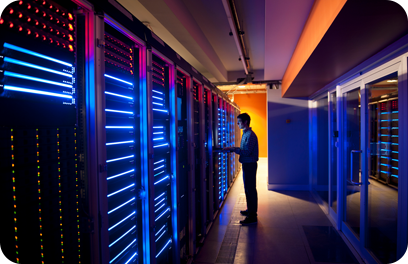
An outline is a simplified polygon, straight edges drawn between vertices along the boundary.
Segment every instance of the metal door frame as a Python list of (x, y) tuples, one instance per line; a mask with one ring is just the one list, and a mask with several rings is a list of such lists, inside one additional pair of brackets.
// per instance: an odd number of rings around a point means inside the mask
[[(343, 164), (344, 146), (345, 133), (343, 123), (345, 121), (344, 108), (344, 94), (359, 87), (361, 94), (361, 132), (361, 137), (360, 148), (363, 152), (361, 155), (362, 185), (360, 197), (360, 238), (359, 240), (344, 222), (346, 193), (345, 187), (344, 170), (343, 166), (338, 166), (337, 170), (338, 176), (338, 212), (337, 216), (338, 226), (361, 256), (370, 263), (381, 263), (370, 251), (365, 248), (367, 241), (368, 215), (368, 155), (370, 146), (368, 140), (368, 129), (369, 123), (367, 110), (368, 102), (368, 90), (366, 84), (393, 73), (398, 72), (398, 80), (400, 105), (404, 107), (400, 113), (402, 121), (407, 115), (407, 107), (405, 106), (407, 102), (407, 54), (404, 54), (346, 83), (336, 87), (337, 93), (337, 115), (338, 119), (337, 126), (339, 133), (339, 140), (340, 146), (337, 150), (338, 160), (338, 164)], [(407, 179), (401, 176), (402, 181), (398, 195), (398, 226), (397, 255), (401, 256), (406, 248), (407, 240), (407, 227), (403, 223), (408, 222), (406, 209), (408, 204), (406, 200), (408, 188)], [(401, 148), (402, 160), (407, 158), (407, 151), (408, 147), (406, 141), (402, 141)], [(401, 136), (407, 134), (407, 125), (405, 122), (402, 126)], [(401, 172), (407, 172), (406, 164), (401, 163)]]

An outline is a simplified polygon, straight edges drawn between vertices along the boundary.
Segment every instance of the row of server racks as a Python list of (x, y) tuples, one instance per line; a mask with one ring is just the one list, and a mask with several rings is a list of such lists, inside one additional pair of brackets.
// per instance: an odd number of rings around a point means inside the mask
[(82, 263), (103, 264), (156, 263), (189, 263), (199, 250), (240, 169), (236, 154), (217, 152), (220, 148), (240, 145), (240, 132), (235, 124), (240, 108), (134, 17), (125, 11), (115, 1), (69, 1), (29, 0), (12, 2), (2, 13), (0, 23), (0, 156), (2, 215), (1, 250), (8, 259), (17, 263)]

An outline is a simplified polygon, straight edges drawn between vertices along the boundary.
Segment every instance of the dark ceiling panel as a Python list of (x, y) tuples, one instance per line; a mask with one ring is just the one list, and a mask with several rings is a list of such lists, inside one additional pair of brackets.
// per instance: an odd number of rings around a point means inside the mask
[(399, 39), (408, 34), (408, 23), (407, 16), (403, 8), (394, 2), (383, 0), (348, 0), (343, 8), (321, 41), (303, 67), (283, 97), (308, 97), (317, 91), (369, 58)]

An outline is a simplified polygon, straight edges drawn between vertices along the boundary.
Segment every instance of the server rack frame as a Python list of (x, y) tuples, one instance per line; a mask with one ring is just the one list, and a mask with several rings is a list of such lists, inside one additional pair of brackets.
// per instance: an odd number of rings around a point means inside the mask
[[(169, 59), (156, 49), (148, 45), (146, 58), (147, 64), (147, 100), (148, 124), (147, 129), (148, 135), (152, 135), (153, 117), (152, 96), (153, 84), (152, 80), (153, 54), (168, 64), (169, 68), (169, 102), (170, 134), (170, 169), (171, 196), (172, 202), (171, 206), (172, 228), (172, 239), (173, 263), (179, 263), (179, 251), (177, 225), (177, 205), (176, 203), (178, 194), (177, 191), (177, 152), (176, 148), (177, 144), (176, 137), (177, 125), (176, 123), (177, 93), (175, 85), (177, 72), (176, 67), (173, 61)], [(151, 207), (154, 205), (154, 190), (153, 157), (154, 153), (152, 140), (148, 139), (148, 144), (149, 170), (149, 194), (150, 208), (149, 212), (150, 240), (150, 262), (154, 264), (156, 263), (156, 251), (154, 239), (154, 230), (155, 226), (154, 222), (154, 212)]]
[(214, 183), (213, 178), (213, 151), (212, 153), (213, 147), (213, 120), (212, 97), (213, 94), (211, 89), (204, 85), (204, 92), (207, 93), (207, 99), (208, 115), (209, 119), (208, 121), (209, 125), (207, 133), (208, 137), (207, 138), (207, 143), (209, 155), (208, 174), (205, 176), (208, 181), (208, 196), (209, 198), (206, 207), (208, 210), (209, 215), (206, 216), (206, 219), (208, 219), (209, 223), (207, 223), (206, 231), (206, 235), (207, 235), (212, 225), (214, 218), (212, 207), (213, 207), (213, 187), (212, 187)]
[[(193, 189), (190, 181), (188, 181), (187, 189), (188, 197), (185, 199), (188, 199), (188, 220), (187, 218), (188, 226), (188, 252), (189, 256), (194, 256), (192, 233), (195, 229), (195, 227), (193, 228), (194, 221), (192, 221), (194, 214), (191, 213), (192, 203), (190, 198), (193, 194), (192, 189)], [(179, 71), (183, 74), (189, 78), (186, 84), (186, 98), (187, 120), (187, 126), (189, 132), (192, 128), (191, 117), (191, 110), (191, 104), (190, 100), (192, 87), (192, 76), (180, 66), (176, 65), (175, 76), (175, 82), (177, 79), (177, 71)], [(190, 137), (188, 133), (187, 140), (187, 167), (188, 165), (187, 174), (187, 179), (191, 179), (193, 174), (192, 173), (193, 170), (191, 165), (192, 153), (192, 148), (190, 142), (192, 142)], [(180, 196), (177, 192), (177, 197), (176, 204), (179, 205), (180, 203)], [(178, 248), (176, 251), (177, 255), (180, 251), (180, 246), (178, 243)], [(177, 164), (179, 164), (178, 157), (178, 148), (176, 153), (177, 160)], [(177, 174), (179, 176), (179, 166), (176, 166)], [(177, 220), (178, 227), (180, 223), (180, 217), (178, 217)], [(177, 177), (176, 182), (179, 187), (179, 177)], [(176, 117), (175, 123), (178, 128), (178, 121)], [(175, 96), (177, 99), (177, 90)], [(175, 87), (177, 87), (177, 83), (175, 83)], [(180, 110), (177, 108), (176, 112)]]

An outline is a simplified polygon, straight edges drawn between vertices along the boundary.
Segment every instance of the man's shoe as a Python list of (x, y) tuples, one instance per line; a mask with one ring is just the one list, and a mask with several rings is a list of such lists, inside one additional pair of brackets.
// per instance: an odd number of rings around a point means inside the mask
[(257, 217), (247, 217), (243, 220), (239, 222), (243, 225), (243, 226), (257, 224)]
[(240, 211), (240, 214), (246, 216), (248, 216), (248, 210), (244, 210), (246, 211)]

